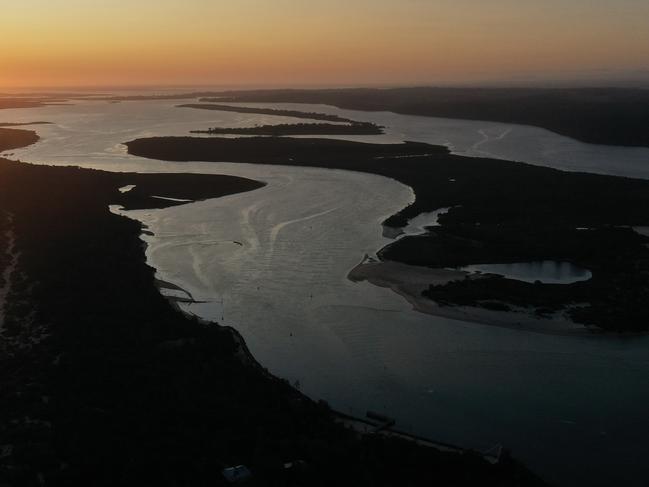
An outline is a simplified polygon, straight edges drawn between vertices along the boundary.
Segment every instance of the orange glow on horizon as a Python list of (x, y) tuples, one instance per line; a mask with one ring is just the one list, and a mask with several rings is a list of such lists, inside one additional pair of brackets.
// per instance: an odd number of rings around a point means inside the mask
[(649, 69), (649, 2), (636, 0), (613, 2), (502, 0), (495, 2), (472, 0), (367, 0), (347, 1), (241, 0), (234, 2), (199, 0), (139, 0), (135, 2), (123, 0), (24, 0), (3, 6), (0, 21), (4, 41), (0, 45), (0, 87), (144, 85), (329, 84), (405, 84), (479, 81), (485, 79), (513, 79), (520, 75), (549, 76), (569, 73)]

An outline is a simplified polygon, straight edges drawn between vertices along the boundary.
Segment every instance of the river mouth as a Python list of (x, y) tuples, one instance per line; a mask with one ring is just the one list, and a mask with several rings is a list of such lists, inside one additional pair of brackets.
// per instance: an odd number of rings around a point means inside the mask
[[(159, 210), (127, 212), (147, 225), (147, 261), (157, 269), (159, 278), (188, 290), (198, 303), (180, 303), (185, 311), (235, 327), (242, 334), (256, 359), (276, 375), (296, 383), (311, 397), (325, 399), (339, 410), (361, 416), (369, 409), (395, 417), (399, 428), (450, 443), (485, 450), (500, 442), (546, 479), (567, 485), (630, 485), (647, 473), (644, 466), (630, 472), (629, 465), (644, 465), (645, 438), (649, 435), (647, 375), (649, 371), (649, 339), (597, 339), (543, 335), (415, 313), (406, 301), (390, 291), (363, 282), (353, 283), (346, 277), (365, 254), (372, 255), (392, 241), (381, 234), (381, 222), (413, 200), (409, 188), (382, 177), (338, 171), (236, 164), (170, 163), (127, 156), (121, 143), (141, 136), (185, 135), (189, 130), (219, 124), (223, 126), (265, 124), (272, 120), (239, 115), (174, 109), (175, 102), (83, 103), (76, 106), (1, 111), (0, 116), (10, 121), (44, 119), (55, 123), (37, 128), (44, 140), (15, 154), (26, 162), (83, 166), (117, 171), (214, 173), (236, 175), (268, 182), (268, 186), (254, 192)], [(375, 120), (389, 129), (380, 141), (416, 140), (451, 144), (459, 154), (477, 150), (501, 157), (587, 169), (592, 165), (600, 172), (611, 169), (640, 177), (647, 176), (646, 150), (589, 146), (555, 136), (539, 129), (517, 126), (502, 138), (485, 141), (476, 128), (500, 134), (493, 124), (346, 111), (316, 105), (312, 111), (329, 111), (362, 120)], [(434, 222), (427, 217), (414, 222), (408, 232), (416, 233)]]
[(491, 274), (518, 281), (529, 283), (534, 283), (539, 282), (543, 284), (569, 284), (586, 281), (591, 279), (592, 275), (591, 271), (577, 266), (569, 262), (565, 262), (549, 260), (539, 261), (494, 264), (482, 264), (470, 265), (459, 268), (457, 270), (474, 274)]

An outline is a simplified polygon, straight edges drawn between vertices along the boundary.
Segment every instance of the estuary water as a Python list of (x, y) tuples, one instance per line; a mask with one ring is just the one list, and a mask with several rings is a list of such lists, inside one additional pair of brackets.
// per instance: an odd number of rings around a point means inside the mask
[[(269, 183), (257, 191), (160, 210), (127, 211), (128, 216), (141, 220), (154, 235), (144, 235), (148, 259), (163, 280), (179, 285), (205, 304), (183, 305), (188, 312), (238, 328), (256, 359), (273, 373), (290, 381), (311, 397), (328, 401), (335, 409), (362, 416), (368, 408), (396, 418), (398, 427), (437, 440), (483, 450), (501, 443), (545, 479), (563, 485), (644, 485), (649, 477), (647, 438), (649, 434), (649, 337), (578, 337), (547, 335), (456, 321), (413, 312), (407, 302), (389, 290), (347, 280), (347, 273), (368, 254), (373, 254), (392, 240), (383, 235), (381, 221), (413, 200), (412, 190), (392, 180), (367, 174), (308, 168), (221, 163), (171, 163), (128, 156), (122, 143), (135, 138), (158, 135), (187, 135), (187, 131), (214, 126), (251, 126), (256, 124), (293, 122), (288, 118), (173, 108), (179, 101), (109, 102), (85, 101), (74, 105), (0, 111), (0, 122), (50, 121), (52, 125), (35, 126), (43, 141), (14, 153), (14, 157), (30, 163), (73, 165), (116, 171), (218, 173), (245, 176)], [(387, 135), (351, 139), (390, 142), (412, 140), (446, 144), (459, 154), (501, 157), (560, 168), (649, 178), (649, 150), (587, 145), (536, 128), (501, 124), (346, 111), (324, 106), (283, 104), (279, 107), (333, 113), (359, 120), (375, 121), (387, 127)]]

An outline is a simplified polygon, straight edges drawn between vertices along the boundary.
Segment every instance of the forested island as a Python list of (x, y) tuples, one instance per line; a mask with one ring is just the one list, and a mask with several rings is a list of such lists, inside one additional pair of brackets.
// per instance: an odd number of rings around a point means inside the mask
[(207, 130), (196, 130), (190, 132), (192, 133), (214, 135), (247, 135), (270, 136), (305, 135), (379, 135), (383, 133), (382, 128), (375, 124), (364, 122), (354, 122), (349, 124), (313, 123), (284, 124), (272, 125), (258, 125), (253, 127), (227, 128), (214, 127)]
[[(338, 485), (344, 471), (344, 483), (355, 485), (429, 485), (433, 483), (464, 486), (531, 486), (544, 484), (505, 454), (497, 464), (488, 463), (479, 454), (444, 452), (395, 437), (358, 434), (340, 424), (326, 404), (311, 401), (283, 381), (272, 377), (253, 360), (237, 331), (183, 314), (156, 289), (155, 271), (146, 264), (140, 223), (109, 211), (109, 205), (118, 204), (128, 208), (154, 208), (185, 203), (158, 199), (154, 195), (193, 201), (261, 188), (262, 183), (237, 177), (213, 175), (113, 173), (69, 167), (36, 166), (0, 158), (0, 298), (0, 353), (0, 482), (10, 485), (112, 486), (121, 485), (227, 485), (222, 469), (245, 464), (253, 474), (253, 485)], [(31, 131), (4, 129), (0, 134), (0, 151), (35, 142), (39, 137)]]
[(536, 260), (567, 261), (593, 271), (591, 280), (571, 284), (532, 284), (486, 275), (481, 278), (450, 282), (427, 289), (425, 294), (441, 305), (466, 305), (494, 307), (494, 299), (503, 304), (503, 309), (510, 305), (522, 306), (539, 315), (563, 312), (576, 322), (610, 331), (646, 331), (649, 327), (649, 310), (642, 304), (649, 300), (649, 239), (631, 228), (649, 225), (649, 181), (562, 171), (515, 162), (452, 155), (446, 148), (419, 143), (387, 144), (368, 144), (330, 139), (157, 137), (132, 141), (126, 144), (130, 154), (157, 159), (177, 161), (220, 161), (324, 167), (369, 172), (393, 178), (412, 187), (416, 194), (415, 202), (387, 220), (385, 224), (398, 229), (420, 213), (445, 208), (452, 208), (438, 219), (442, 226), (431, 228), (425, 235), (402, 238), (379, 253), (382, 259), (431, 268), (455, 267), (471, 264)]
[(34, 131), (14, 129), (4, 128), (0, 128), (0, 152), (19, 148), (31, 145), (39, 140), (38, 136)]
[(218, 93), (218, 99), (220, 103), (236, 102), (328, 104), (345, 109), (369, 111), (390, 111), (402, 114), (463, 119), (482, 120), (538, 126), (588, 143), (613, 145), (649, 147), (649, 89), (595, 88), (451, 88), (420, 87), (416, 88), (371, 89), (273, 90), (230, 91)]

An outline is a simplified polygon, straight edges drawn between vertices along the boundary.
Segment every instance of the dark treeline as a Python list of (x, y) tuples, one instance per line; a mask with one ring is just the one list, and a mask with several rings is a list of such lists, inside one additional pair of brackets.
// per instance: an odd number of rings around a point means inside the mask
[(27, 146), (37, 142), (39, 139), (38, 135), (33, 131), (14, 129), (4, 128), (0, 128), (0, 152), (2, 152)]
[[(575, 320), (610, 330), (645, 330), (649, 328), (649, 309), (642, 304), (649, 301), (649, 240), (624, 227), (649, 225), (649, 181), (569, 172), (514, 162), (451, 155), (446, 148), (419, 143), (389, 144), (371, 144), (325, 139), (253, 138), (236, 139), (216, 138), (165, 137), (135, 140), (127, 144), (130, 154), (158, 159), (180, 161), (220, 161), (324, 167), (369, 172), (393, 178), (412, 187), (416, 194), (416, 202), (385, 221), (388, 226), (401, 227), (411, 218), (421, 213), (447, 207), (455, 207), (440, 219), (442, 226), (421, 237), (405, 237), (384, 250), (381, 257), (406, 263), (436, 267), (531, 260), (566, 260), (592, 270), (594, 278), (584, 283), (556, 288), (543, 284), (535, 288), (536, 293), (545, 292), (561, 298), (547, 300), (556, 309), (587, 302), (591, 304), (571, 313)], [(463, 288), (454, 293), (438, 292), (441, 301), (452, 304), (478, 303), (492, 299), (492, 292), (483, 297), (480, 282), (468, 291)], [(523, 282), (506, 285), (518, 289), (522, 298), (504, 288), (499, 299), (511, 302), (524, 300)], [(537, 304), (527, 293), (529, 307)]]
[(641, 89), (594, 88), (574, 89), (508, 88), (504, 89), (488, 88), (422, 88), (369, 89), (289, 90), (230, 91), (219, 94), (221, 102), (254, 102), (319, 103), (332, 105), (346, 109), (373, 111), (389, 111), (404, 114), (494, 121), (538, 126), (589, 143), (649, 147), (649, 90)]
[(383, 133), (382, 128), (372, 123), (364, 122), (355, 122), (348, 124), (310, 123), (264, 125), (251, 127), (233, 128), (225, 128), (217, 127), (202, 131), (200, 130), (191, 131), (191, 133), (218, 135), (249, 135), (272, 136), (307, 135), (379, 135)]

